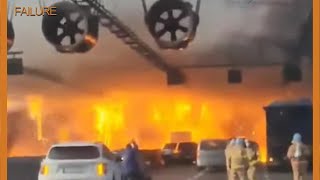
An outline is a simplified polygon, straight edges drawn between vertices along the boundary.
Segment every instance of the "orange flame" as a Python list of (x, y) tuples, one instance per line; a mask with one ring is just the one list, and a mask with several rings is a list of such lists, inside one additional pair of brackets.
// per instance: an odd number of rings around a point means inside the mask
[[(149, 94), (145, 93), (139, 94), (124, 94), (120, 93), (111, 95), (105, 100), (82, 100), (73, 104), (72, 102), (61, 105), (60, 101), (57, 105), (60, 111), (69, 117), (59, 123), (59, 118), (53, 118), (54, 120), (44, 119), (43, 114), (43, 101), (48, 100), (38, 96), (32, 96), (28, 97), (28, 104), (30, 116), (37, 122), (37, 140), (44, 139), (42, 133), (42, 128), (51, 129), (50, 134), (46, 133), (45, 135), (51, 143), (56, 142), (79, 140), (102, 141), (111, 149), (123, 148), (131, 139), (135, 139), (141, 148), (146, 149), (161, 148), (163, 144), (171, 140), (170, 133), (178, 131), (187, 131), (191, 132), (193, 141), (198, 142), (203, 139), (210, 138), (229, 138), (235, 136), (245, 136), (259, 143), (260, 147), (261, 160), (266, 162), (266, 132), (265, 113), (261, 107), (269, 102), (262, 99), (248, 100), (235, 100), (225, 101), (223, 98), (219, 99), (215, 98), (212, 102), (207, 98), (185, 97), (178, 97), (165, 94)], [(46, 109), (57, 113), (55, 109), (47, 106), (54, 104), (51, 102), (46, 104)], [(76, 104), (74, 109), (71, 108)], [(14, 154), (18, 154), (17, 150)], [(31, 153), (35, 151), (30, 150)]]
[(93, 46), (96, 45), (97, 41), (96, 38), (92, 37), (94, 36), (86, 35), (84, 38), (84, 40)]
[(36, 122), (37, 132), (37, 140), (40, 141), (44, 140), (43, 135), (42, 124), (43, 116), (42, 118), (43, 108), (43, 101), (42, 97), (38, 96), (29, 96), (27, 97), (29, 113), (30, 118)]
[(112, 137), (113, 139), (113, 134), (118, 130), (123, 127), (123, 116), (122, 107), (121, 105), (115, 106), (117, 105), (106, 104), (108, 105), (98, 105), (94, 106), (94, 108), (96, 115), (96, 120), (95, 125), (97, 132), (97, 140), (103, 142), (109, 146), (111, 145)]

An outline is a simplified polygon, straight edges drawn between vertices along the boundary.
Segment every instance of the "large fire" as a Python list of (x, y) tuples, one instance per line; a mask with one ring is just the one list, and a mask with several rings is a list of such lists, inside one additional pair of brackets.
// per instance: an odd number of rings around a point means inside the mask
[(124, 121), (123, 117), (123, 113), (122, 106), (120, 105), (114, 105), (111, 104), (107, 105), (99, 105), (95, 106), (96, 120), (95, 124), (97, 132), (97, 140), (101, 142), (104, 142), (107, 146), (111, 146), (111, 142), (114, 138), (113, 134), (117, 133), (117, 131), (122, 130), (120, 129), (124, 127), (123, 121)]
[[(129, 140), (134, 139), (139, 143), (141, 148), (149, 149), (154, 148), (161, 148), (164, 143), (170, 141), (170, 133), (178, 131), (191, 131), (193, 141), (198, 142), (202, 139), (209, 138), (229, 138), (233, 136), (245, 136), (259, 143), (263, 161), (266, 161), (266, 132), (265, 115), (262, 107), (270, 102), (256, 100), (245, 101), (241, 99), (232, 100), (227, 102), (223, 98), (211, 100), (207, 98), (203, 98), (187, 96), (169, 96), (141, 94), (131, 94), (114, 94), (105, 99), (84, 101), (82, 102), (57, 102), (45, 99), (39, 96), (30, 96), (27, 98), (29, 115), (34, 127), (35, 137), (39, 144), (45, 144), (47, 139), (49, 144), (58, 142), (86, 140), (103, 142), (112, 149), (122, 149)], [(28, 143), (27, 136), (22, 143), (14, 145), (10, 152), (10, 156), (44, 154), (47, 148), (38, 148), (34, 144)]]

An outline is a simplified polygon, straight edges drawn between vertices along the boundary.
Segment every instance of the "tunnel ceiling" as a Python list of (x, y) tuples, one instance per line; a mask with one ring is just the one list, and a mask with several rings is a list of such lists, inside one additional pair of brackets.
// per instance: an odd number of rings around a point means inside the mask
[[(203, 1), (200, 12), (200, 23), (196, 38), (186, 51), (162, 51), (158, 49), (143, 23), (143, 11), (140, 3), (135, 1), (125, 1), (105, 0), (114, 13), (152, 47), (158, 51), (169, 63), (174, 65), (197, 64), (249, 63), (282, 62), (286, 54), (274, 44), (284, 44), (298, 40), (300, 27), (306, 19), (311, 7), (311, 1), (303, 2), (296, 0), (291, 1), (299, 4), (295, 6), (266, 4), (268, 5), (242, 7), (218, 1)], [(30, 67), (37, 68), (60, 76), (68, 82), (77, 82), (84, 87), (93, 86), (95, 82), (100, 89), (101, 84), (117, 86), (122, 83), (126, 84), (125, 79), (132, 79), (133, 73), (140, 77), (133, 78), (138, 84), (151, 83), (154, 76), (161, 83), (165, 84), (164, 75), (142, 59), (106, 30), (100, 30), (100, 41), (95, 48), (87, 54), (79, 55), (66, 55), (58, 54), (45, 40), (41, 35), (41, 18), (15, 17), (13, 21), (16, 35), (16, 40), (12, 50), (24, 50), (24, 64)], [(36, 88), (40, 92), (48, 86), (55, 87), (53, 93), (65, 90), (63, 86), (53, 84), (33, 77), (23, 76), (19, 77), (9, 77), (9, 94), (24, 94), (28, 88)], [(20, 0), (15, 5), (26, 6), (26, 2)], [(266, 40), (270, 43), (261, 43), (261, 39)], [(267, 54), (262, 57), (260, 52)], [(193, 71), (187, 73), (192, 76)], [(24, 32), (29, 32), (28, 36)]]

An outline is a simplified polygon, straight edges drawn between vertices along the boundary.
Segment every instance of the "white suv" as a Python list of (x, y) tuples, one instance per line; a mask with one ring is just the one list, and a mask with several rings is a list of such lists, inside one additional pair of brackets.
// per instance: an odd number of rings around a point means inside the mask
[(101, 143), (94, 143), (78, 142), (76, 143), (71, 143), (57, 144), (52, 146), (49, 150), (47, 156), (43, 159), (41, 163), (41, 167), (38, 176), (38, 180), (121, 180), (121, 164), (116, 157), (106, 146)]
[(198, 146), (197, 157), (197, 159), (196, 164), (199, 170), (202, 170), (204, 168), (224, 168), (226, 165), (225, 149), (228, 142), (228, 140), (220, 139), (207, 139), (201, 141)]

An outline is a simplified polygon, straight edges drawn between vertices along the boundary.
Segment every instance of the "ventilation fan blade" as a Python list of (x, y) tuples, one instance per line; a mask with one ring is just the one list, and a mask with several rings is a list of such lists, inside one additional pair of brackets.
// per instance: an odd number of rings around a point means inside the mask
[(176, 19), (179, 21), (187, 16), (187, 11), (183, 10), (182, 10), (178, 17)]
[(185, 27), (180, 25), (178, 29), (179, 29), (183, 32), (188, 32), (188, 28)]
[(168, 19), (174, 19), (173, 12), (173, 10), (169, 10), (168, 12), (167, 10), (168, 15)]
[(75, 36), (73, 35), (71, 36), (70, 37), (70, 42), (71, 44), (75, 44), (76, 42)]
[(64, 28), (64, 24), (60, 23), (56, 26), (59, 28)]
[(77, 28), (76, 32), (77, 30), (77, 33), (83, 34), (85, 31), (83, 29)]
[(177, 39), (176, 33), (177, 32), (173, 31), (171, 33), (171, 39), (172, 41), (176, 41)]
[(166, 33), (166, 29), (164, 28), (162, 29), (156, 33), (156, 35), (159, 39), (161, 37)]
[(158, 22), (165, 23), (166, 23), (167, 19), (165, 19), (161, 17), (160, 17), (158, 21)]
[(83, 16), (82, 16), (79, 14), (77, 18), (75, 20), (76, 23), (78, 23), (82, 21), (83, 20)]
[(61, 44), (62, 40), (64, 39), (66, 35), (64, 31), (62, 34), (61, 32), (61, 34), (57, 36), (58, 43)]
[(66, 22), (66, 23), (69, 22), (74, 22), (76, 21), (72, 20), (71, 15), (71, 13), (65, 16)]

